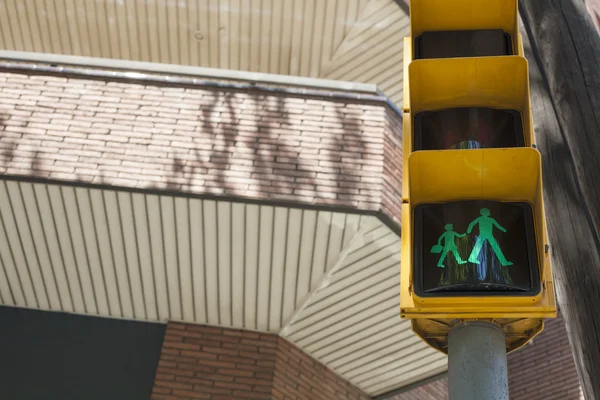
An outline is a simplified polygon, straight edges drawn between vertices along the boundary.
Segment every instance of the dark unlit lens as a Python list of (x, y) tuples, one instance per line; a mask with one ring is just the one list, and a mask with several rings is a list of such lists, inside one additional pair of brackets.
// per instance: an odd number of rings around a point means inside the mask
[(415, 39), (415, 59), (466, 57), (500, 56), (513, 54), (510, 36), (506, 34), (500, 29), (494, 29), (490, 30), (448, 31), (442, 31), (424, 32)]
[(521, 116), (517, 110), (505, 110), (480, 107), (466, 107), (464, 108), (455, 108), (417, 113), (414, 118), (414, 150), (476, 149), (481, 148), (507, 148), (524, 146), (524, 140)]

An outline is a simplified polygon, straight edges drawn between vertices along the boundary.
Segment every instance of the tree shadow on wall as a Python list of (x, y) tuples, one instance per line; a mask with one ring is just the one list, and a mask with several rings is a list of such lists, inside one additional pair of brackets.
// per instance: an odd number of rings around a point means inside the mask
[[(29, 171), (28, 175), (37, 176), (45, 176), (41, 167), (42, 161), (39, 150), (31, 151), (30, 146), (26, 145), (24, 150), (21, 149), (18, 139), (11, 138), (4, 134), (6, 127), (10, 125), (16, 125), (24, 127), (29, 127), (29, 121), (25, 120), (11, 120), (11, 113), (0, 113), (0, 174), (9, 175), (9, 168), (13, 167), (15, 163), (18, 163), (17, 170), (27, 169)], [(23, 163), (28, 163), (26, 169), (23, 165)], [(22, 136), (26, 138), (26, 134)]]
[[(245, 91), (245, 96), (235, 96), (238, 91), (214, 93), (199, 101), (196, 129), (190, 133), (192, 140), (189, 151), (179, 151), (173, 148), (171, 156), (173, 161), (166, 180), (166, 190), (201, 191), (210, 194), (281, 199), (286, 200), (302, 199), (303, 194), (314, 193), (315, 203), (332, 204), (340, 200), (339, 195), (349, 204), (354, 201), (353, 196), (359, 194), (359, 189), (351, 187), (361, 167), (360, 160), (366, 145), (361, 133), (363, 122), (353, 113), (344, 113), (343, 106), (335, 106), (335, 117), (322, 117), (325, 132), (302, 130), (303, 119), (301, 113), (291, 111), (283, 96)], [(286, 97), (303, 98), (299, 96), (285, 95)], [(310, 158), (311, 150), (316, 157)], [(304, 148), (310, 144), (312, 149)]]
[[(169, 159), (163, 171), (162, 184), (143, 185), (151, 189), (282, 200), (333, 204), (358, 205), (355, 198), (361, 191), (352, 185), (357, 179), (365, 143), (362, 136), (363, 121), (345, 107), (346, 101), (328, 100), (322, 104), (300, 95), (261, 92), (256, 90), (219, 89), (219, 91), (203, 90), (203, 97), (193, 97), (197, 103), (195, 129), (176, 133), (185, 136), (189, 147), (171, 144), (167, 150)], [(8, 112), (0, 115), (0, 172), (7, 175), (9, 168), (24, 175), (50, 178), (50, 172), (44, 169), (44, 164), (53, 158), (41, 147), (37, 148), (13, 135), (1, 137), (7, 123), (27, 127), (29, 123), (26, 118), (13, 116)], [(93, 178), (75, 175), (74, 180), (89, 183), (109, 184), (111, 179), (106, 179), (100, 167)], [(330, 104), (322, 115), (309, 109)], [(196, 95), (199, 91), (197, 87), (184, 87), (184, 91)], [(294, 102), (315, 102), (306, 108), (296, 106)], [(313, 122), (323, 122), (322, 128)], [(28, 138), (24, 132), (20, 138)], [(289, 102), (285, 99), (296, 99)]]

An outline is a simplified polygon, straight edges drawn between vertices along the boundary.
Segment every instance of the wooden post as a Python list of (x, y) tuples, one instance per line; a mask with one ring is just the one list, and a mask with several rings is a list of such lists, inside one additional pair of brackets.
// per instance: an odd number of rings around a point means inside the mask
[(521, 0), (520, 5), (526, 54), (530, 64), (531, 94), (537, 144), (543, 157), (545, 201), (548, 228), (559, 307), (564, 316), (582, 387), (586, 400), (600, 399), (600, 38), (583, 0)]

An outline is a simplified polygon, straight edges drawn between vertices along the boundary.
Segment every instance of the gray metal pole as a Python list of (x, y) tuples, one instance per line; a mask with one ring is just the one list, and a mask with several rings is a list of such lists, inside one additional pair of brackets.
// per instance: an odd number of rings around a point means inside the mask
[(451, 329), (448, 338), (448, 376), (449, 400), (509, 400), (505, 335), (502, 329), (491, 323), (480, 321), (462, 322)]

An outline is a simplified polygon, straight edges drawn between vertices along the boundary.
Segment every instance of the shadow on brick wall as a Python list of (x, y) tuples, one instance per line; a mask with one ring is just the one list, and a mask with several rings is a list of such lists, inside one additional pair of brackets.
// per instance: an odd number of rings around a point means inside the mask
[[(260, 94), (251, 94), (244, 100), (251, 103), (254, 116), (264, 115), (242, 131), (236, 125), (241, 119), (249, 117), (247, 113), (241, 117), (233, 92), (216, 93), (209, 104), (200, 104), (198, 108), (197, 129), (190, 133), (199, 145), (212, 145), (210, 157), (196, 149), (192, 149), (193, 159), (185, 159), (173, 149), (173, 161), (166, 182), (166, 189), (173, 191), (196, 186), (194, 182), (208, 173), (214, 176), (206, 182), (206, 190), (213, 194), (274, 196), (283, 195), (292, 196), (305, 190), (320, 193), (314, 203), (328, 203), (328, 198), (333, 200), (341, 198), (349, 201), (360, 194), (359, 185), (345, 185), (355, 187), (339, 187), (338, 183), (350, 176), (356, 176), (361, 165), (350, 161), (354, 158), (359, 159), (365, 148), (366, 144), (361, 135), (362, 122), (358, 117), (342, 113), (342, 107), (336, 107), (335, 116), (336, 122), (322, 121), (326, 125), (338, 124), (341, 128), (338, 133), (327, 134), (302, 130), (300, 136), (285, 133), (286, 129), (299, 129), (299, 119), (293, 120), (283, 97)], [(303, 140), (321, 142), (321, 148), (315, 151), (315, 158), (300, 156), (306, 149), (300, 149)], [(243, 177), (245, 172), (249, 172), (254, 181), (247, 190), (241, 190), (236, 181), (236, 173)], [(319, 170), (330, 176), (331, 187), (323, 186), (324, 180), (315, 178), (317, 164)], [(247, 163), (235, 159), (251, 149), (253, 156), (246, 159)], [(254, 141), (248, 141), (248, 134), (253, 128)], [(227, 118), (216, 117), (224, 111)], [(158, 189), (157, 185), (152, 185), (152, 189)]]
[[(28, 145), (25, 150), (21, 151), (17, 140), (8, 140), (0, 143), (0, 173), (6, 173), (9, 167), (16, 163), (17, 163), (22, 167), (26, 167), (31, 173), (34, 176), (42, 175), (40, 152), (39, 150), (31, 151), (32, 146)], [(2, 137), (2, 133), (9, 122), (10, 114), (6, 113), (0, 113), (0, 138)], [(26, 121), (11, 121), (12, 125), (17, 124), (20, 126), (27, 128), (29, 125), (29, 121), (25, 120)]]
[(331, 205), (374, 210), (380, 208), (382, 187), (377, 181), (383, 169), (383, 115), (370, 113), (372, 106), (363, 101), (244, 89), (149, 85), (132, 82), (106, 81), (19, 74), (10, 85), (21, 86), (0, 121), (0, 174), (149, 189), (308, 203), (316, 205)]

